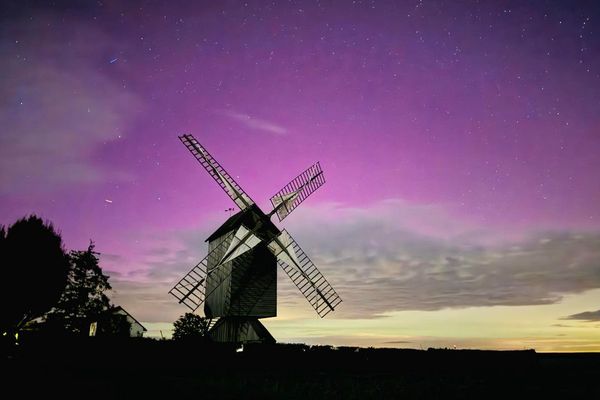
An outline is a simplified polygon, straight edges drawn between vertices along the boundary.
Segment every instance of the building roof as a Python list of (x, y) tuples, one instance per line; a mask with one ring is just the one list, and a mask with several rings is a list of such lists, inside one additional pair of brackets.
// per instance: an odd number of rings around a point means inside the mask
[(123, 311), (128, 316), (132, 319), (139, 325), (141, 326), (144, 332), (147, 332), (147, 329), (135, 318), (122, 307), (121, 306), (117, 306), (111, 311), (114, 313), (118, 313), (116, 312)]
[[(214, 232), (206, 239), (207, 243), (221, 236), (226, 233), (236, 229), (242, 224), (251, 230), (259, 220), (263, 222), (263, 229), (279, 232), (277, 228), (255, 203), (249, 207), (235, 214), (229, 218)], [(260, 236), (260, 232), (256, 233)]]

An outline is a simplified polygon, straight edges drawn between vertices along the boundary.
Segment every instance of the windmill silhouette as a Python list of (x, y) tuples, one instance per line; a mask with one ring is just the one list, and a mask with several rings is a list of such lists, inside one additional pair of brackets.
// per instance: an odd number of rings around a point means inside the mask
[(275, 213), (281, 222), (301, 203), (325, 182), (323, 172), (318, 162), (307, 169), (285, 186), (270, 199), (273, 209), (266, 215), (197, 140), (190, 134), (178, 137), (181, 141), (240, 209), (206, 239), (208, 243), (208, 255), (189, 271), (169, 292), (182, 304), (195, 311), (204, 303), (204, 314), (212, 320), (209, 334), (213, 340), (223, 342), (274, 342), (273, 338), (258, 318), (276, 317), (277, 295), (277, 263), (282, 268), (320, 317), (324, 317), (343, 301), (327, 280), (287, 231), (278, 229), (270, 220)]

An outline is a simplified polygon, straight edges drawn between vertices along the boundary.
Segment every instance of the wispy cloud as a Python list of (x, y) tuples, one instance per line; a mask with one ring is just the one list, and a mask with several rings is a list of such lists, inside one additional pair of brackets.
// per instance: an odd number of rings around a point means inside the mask
[(572, 325), (560, 324), (553, 324), (550, 326), (554, 327), (563, 328), (576, 328), (576, 327)]
[(266, 132), (278, 135), (284, 135), (287, 133), (287, 129), (273, 122), (261, 119), (242, 113), (230, 110), (218, 110), (214, 113), (225, 116), (229, 118), (237, 121), (249, 128)]
[[(94, 152), (107, 143), (125, 135), (128, 124), (140, 109), (141, 101), (137, 96), (126, 90), (117, 82), (99, 69), (95, 61), (103, 59), (104, 52), (112, 45), (112, 40), (103, 33), (76, 20), (68, 21), (79, 34), (64, 37), (64, 33), (47, 27), (64, 23), (59, 16), (40, 14), (34, 21), (20, 21), (6, 25), (2, 43), (5, 54), (0, 60), (2, 75), (0, 79), (0, 120), (2, 124), (2, 134), (0, 138), (0, 192), (37, 191), (55, 190), (64, 184), (97, 182), (109, 179), (126, 179), (128, 175), (121, 171), (110, 170), (99, 165), (94, 159)], [(32, 46), (40, 37), (44, 37), (44, 51), (39, 52)], [(19, 37), (18, 43), (7, 38)]]
[(588, 322), (593, 322), (600, 321), (600, 310), (596, 310), (598, 311), (591, 311), (583, 312), (567, 316), (568, 317), (566, 317), (562, 319), (571, 320), (580, 320)]

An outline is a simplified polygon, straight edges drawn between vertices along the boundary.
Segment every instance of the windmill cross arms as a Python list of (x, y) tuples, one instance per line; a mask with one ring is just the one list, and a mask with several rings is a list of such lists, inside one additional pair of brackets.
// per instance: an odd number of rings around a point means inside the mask
[(191, 134), (187, 134), (179, 137), (181, 141), (188, 149), (219, 185), (235, 203), (242, 211), (255, 203), (231, 177), (223, 168)]
[(317, 162), (295, 178), (270, 199), (274, 209), (269, 216), (276, 212), (280, 222), (286, 217), (300, 204), (310, 195), (326, 182), (319, 162)]
[(283, 230), (280, 235), (274, 238), (268, 245), (269, 249), (277, 258), (279, 264), (315, 310), (320, 317), (324, 317), (342, 302), (340, 297), (322, 274), (286, 230)]
[(169, 292), (172, 295), (176, 298), (180, 304), (183, 304), (194, 311), (203, 304), (206, 298), (210, 293), (206, 293), (206, 281), (209, 275), (216, 274), (219, 283), (223, 283), (229, 274), (225, 273), (219, 274), (219, 269), (212, 266), (217, 266), (221, 265), (223, 259), (222, 255), (226, 253), (229, 241), (223, 241), (185, 275)]
[[(225, 263), (233, 260), (238, 257), (247, 255), (246, 252), (250, 250), (262, 241), (242, 224), (235, 232), (230, 232), (229, 236), (232, 240), (227, 239), (223, 241), (216, 247), (202, 260), (195, 266), (168, 292), (178, 299), (178, 301), (194, 311), (204, 302), (206, 298), (220, 286), (226, 279), (231, 274), (232, 270), (225, 271), (220, 267)], [(206, 281), (209, 276), (217, 284), (206, 294)]]

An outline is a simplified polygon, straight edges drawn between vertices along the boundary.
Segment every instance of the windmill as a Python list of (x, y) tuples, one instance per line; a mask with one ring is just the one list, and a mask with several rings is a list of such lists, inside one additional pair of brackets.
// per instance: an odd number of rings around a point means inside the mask
[(286, 185), (270, 199), (273, 209), (266, 215), (197, 140), (190, 134), (178, 137), (197, 160), (233, 201), (240, 211), (226, 220), (224, 224), (208, 237), (208, 254), (183, 277), (169, 292), (182, 304), (195, 311), (204, 303), (204, 314), (212, 320), (209, 334), (213, 340), (221, 342), (275, 342), (259, 318), (276, 317), (277, 295), (277, 264), (281, 267), (320, 317), (324, 317), (343, 301), (330, 284), (287, 231), (278, 229), (270, 220), (276, 214), (280, 222), (284, 219), (302, 202), (325, 182), (322, 169), (318, 162), (307, 169)]

